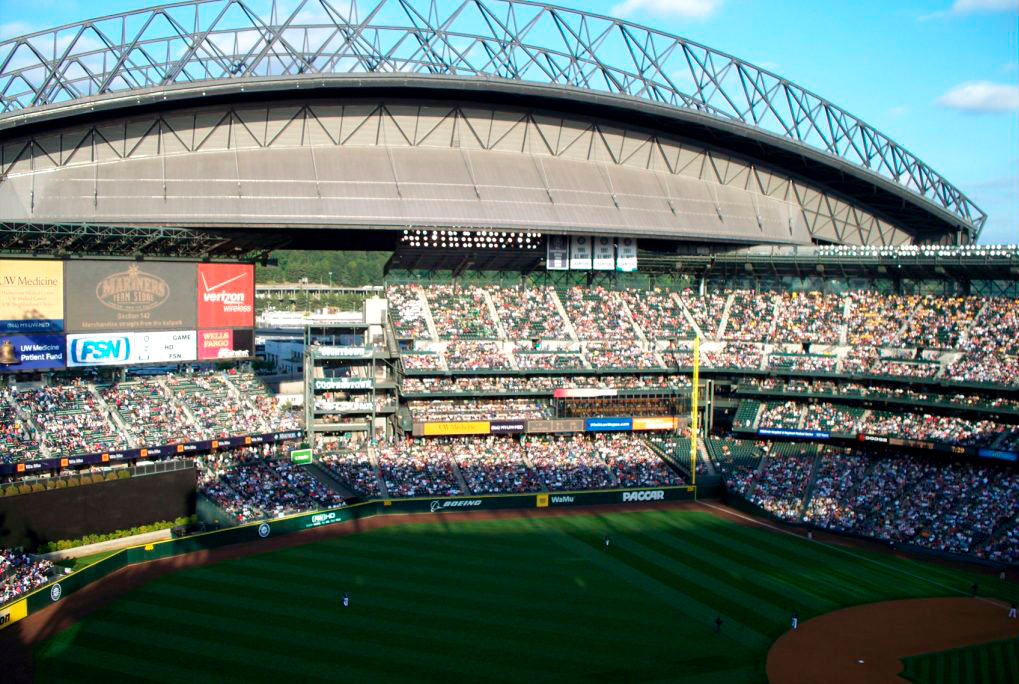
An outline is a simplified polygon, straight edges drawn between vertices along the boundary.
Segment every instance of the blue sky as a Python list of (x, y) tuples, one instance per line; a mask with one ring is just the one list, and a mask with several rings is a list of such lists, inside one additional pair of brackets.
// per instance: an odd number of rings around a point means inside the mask
[[(847, 2), (736, 0), (559, 0), (558, 4), (624, 18), (676, 34), (732, 54), (773, 71), (835, 102), (903, 145), (960, 188), (990, 216), (981, 241), (1019, 243), (1019, 23), (1019, 0), (855, 0)], [(139, 0), (0, 0), (0, 39), (92, 17), (159, 4)], [(333, 0), (337, 6), (346, 6), (350, 0)], [(253, 4), (267, 5), (269, 0), (253, 0)]]

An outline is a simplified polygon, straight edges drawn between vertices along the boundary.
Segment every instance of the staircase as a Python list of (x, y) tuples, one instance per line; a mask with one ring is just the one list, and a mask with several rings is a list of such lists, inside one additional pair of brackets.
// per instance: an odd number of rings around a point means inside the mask
[(800, 507), (798, 511), (798, 518), (802, 520), (806, 512), (809, 503), (812, 497), (817, 478), (819, 473), (822, 456), (819, 452), (815, 455), (811, 466), (811, 470), (807, 480), (807, 485), (805, 489), (803, 499)]
[(108, 404), (99, 392), (93, 383), (87, 383), (86, 385), (90, 393), (101, 408), (106, 418), (112, 425), (115, 432), (119, 432), (124, 439), (126, 444), (133, 446), (144, 446), (141, 444), (135, 444), (131, 437), (131, 433), (119, 413)]
[(723, 311), (717, 335), (717, 339), (723, 339), (728, 325), (730, 312), (734, 301), (735, 293), (730, 293), (726, 301)]
[(357, 494), (328, 470), (319, 464), (314, 462), (300, 466), (307, 474), (317, 481), (324, 487), (329, 490), (340, 495), (346, 499), (357, 496)]
[(838, 342), (840, 346), (846, 346), (848, 337), (848, 324), (852, 310), (852, 301), (850, 297), (845, 296), (843, 306), (843, 321), (840, 327)]
[(679, 308), (690, 326), (695, 332), (696, 336), (702, 339), (706, 339), (705, 334), (695, 320), (678, 293), (674, 291), (671, 294), (672, 299)]
[(488, 290), (484, 288), (479, 288), (482, 294), (491, 317), (495, 324), (497, 331), (498, 337), (500, 340), (504, 340), (508, 339), (507, 333), (492, 299)]
[(645, 346), (647, 349), (648, 338), (637, 322), (636, 318), (633, 314), (629, 307), (623, 299), (614, 293), (611, 293), (610, 296), (614, 297), (620, 306), (629, 322), (636, 336)]
[(773, 296), (772, 317), (765, 341), (772, 340), (774, 337), (777, 326), (777, 322), (780, 312), (781, 298)]
[(985, 300), (981, 307), (970, 322), (964, 326), (960, 332), (959, 338), (956, 344), (957, 348), (963, 348), (968, 341), (970, 330), (973, 324), (983, 316), (990, 302)]
[(455, 457), (449, 459), (452, 466), (452, 469), (458, 484), (463, 495), (470, 495), (474, 493), (468, 486), (459, 467)]
[(427, 299), (423, 290), (416, 292), (419, 299), (425, 319), (426, 324), (432, 341), (438, 341), (437, 331)]
[(191, 423), (191, 427), (197, 434), (201, 432), (200, 425), (197, 419), (188, 406), (183, 402), (177, 401), (172, 390), (166, 385), (165, 376), (158, 376), (157, 382), (168, 401), (178, 407)]
[(391, 500), (384, 477), (382, 475), (378, 459), (373, 446), (367, 446), (367, 453), (372, 464), (374, 472), (382, 497), (386, 500)]
[(540, 476), (532, 461), (525, 450), (522, 457), (522, 461), (527, 468), (534, 472), (536, 481), (540, 484), (542, 492), (547, 492), (549, 491), (544, 481)]
[(556, 289), (549, 289), (549, 294), (557, 310), (564, 321), (566, 330), (572, 342), (578, 342), (579, 338), (560, 298)]

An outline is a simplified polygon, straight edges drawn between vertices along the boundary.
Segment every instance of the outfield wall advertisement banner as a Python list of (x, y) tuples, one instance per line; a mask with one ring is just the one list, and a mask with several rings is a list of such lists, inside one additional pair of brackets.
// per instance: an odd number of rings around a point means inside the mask
[(254, 357), (254, 334), (252, 329), (208, 331), (198, 331), (198, 360), (241, 359)]
[(254, 266), (250, 264), (197, 264), (197, 312), (199, 329), (239, 328), (254, 328)]
[[(12, 363), (3, 362), (0, 366), (0, 370), (7, 372), (46, 370), (62, 369), (66, 367), (66, 352), (65, 337), (61, 335), (6, 335), (0, 334), (0, 358), (14, 358)], [(2, 351), (5, 347), (9, 347), (6, 355)]]
[(64, 331), (64, 273), (63, 262), (39, 260), (0, 260), (0, 333), (58, 333)]
[(141, 459), (159, 459), (177, 455), (201, 453), (213, 450), (235, 449), (240, 447), (303, 439), (304, 433), (295, 430), (271, 433), (237, 436), (218, 439), (167, 445), (155, 446), (81, 455), (70, 457), (45, 459), (34, 461), (0, 464), (0, 475), (42, 471), (73, 466), (103, 464)]
[(100, 261), (71, 261), (65, 263), (65, 326), (67, 331), (74, 333), (119, 331), (196, 329), (196, 263)]
[(116, 366), (147, 363), (177, 363), (197, 360), (197, 337), (195, 331), (165, 331), (161, 332), (84, 334), (67, 335), (67, 366), (72, 367), (95, 366)]

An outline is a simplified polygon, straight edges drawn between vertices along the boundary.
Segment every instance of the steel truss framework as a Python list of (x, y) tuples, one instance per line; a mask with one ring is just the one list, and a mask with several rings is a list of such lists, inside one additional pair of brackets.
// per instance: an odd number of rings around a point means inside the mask
[(292, 0), (285, 9), (274, 0), (193, 0), (108, 16), (0, 42), (0, 123), (44, 106), (135, 91), (174, 88), (204, 82), (274, 78), (299, 80), (321, 75), (379, 73), (496, 78), (573, 87), (642, 99), (753, 127), (811, 147), (869, 170), (958, 217), (976, 239), (987, 215), (957, 189), (909, 151), (843, 109), (773, 73), (698, 43), (625, 21), (525, 0), (379, 0), (360, 4), (347, 0)]
[(53, 256), (91, 256), (130, 255), (141, 257), (157, 253), (161, 256), (187, 258), (250, 259), (265, 259), (277, 243), (270, 241), (259, 246), (242, 237), (238, 239), (228, 233), (169, 227), (112, 226), (85, 224), (33, 224), (0, 222), (0, 254), (20, 256), (38, 255)]

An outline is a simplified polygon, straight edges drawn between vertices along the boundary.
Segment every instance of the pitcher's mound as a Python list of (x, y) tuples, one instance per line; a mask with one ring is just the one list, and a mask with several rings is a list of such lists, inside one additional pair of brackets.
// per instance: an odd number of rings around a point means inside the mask
[(1007, 606), (1002, 602), (970, 598), (935, 598), (884, 602), (845, 609), (826, 614), (801, 623), (798, 630), (788, 632), (775, 642), (768, 654), (767, 673), (771, 684), (868, 684), (878, 682), (905, 682), (897, 675), (902, 669), (901, 658), (909, 656), (1019, 636), (1019, 621), (1007, 619)]

